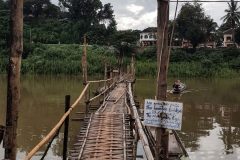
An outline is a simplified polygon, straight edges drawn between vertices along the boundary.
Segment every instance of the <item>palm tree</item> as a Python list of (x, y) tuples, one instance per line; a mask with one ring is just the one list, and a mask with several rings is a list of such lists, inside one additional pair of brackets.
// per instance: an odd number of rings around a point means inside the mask
[(238, 6), (238, 2), (234, 2), (234, 0), (231, 0), (231, 3), (228, 2), (228, 6), (229, 8), (224, 11), (227, 13), (227, 14), (221, 18), (224, 22), (226, 22), (230, 21), (233, 29), (234, 28), (235, 28), (237, 23), (238, 26), (240, 23), (240, 10), (239, 12), (240, 6)]
[(231, 26), (233, 30), (233, 42), (235, 42), (235, 31), (234, 29), (236, 28), (236, 24), (239, 25), (240, 23), (240, 10), (239, 12), (240, 6), (238, 6), (238, 2), (234, 2), (234, 0), (231, 0), (230, 4), (228, 1), (228, 6), (229, 8), (224, 11), (227, 13), (227, 14), (221, 18), (223, 21), (224, 22), (230, 22), (231, 24)]

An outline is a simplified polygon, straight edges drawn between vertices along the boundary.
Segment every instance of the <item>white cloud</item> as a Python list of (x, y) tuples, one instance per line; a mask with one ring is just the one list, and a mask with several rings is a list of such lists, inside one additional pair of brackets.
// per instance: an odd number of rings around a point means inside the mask
[(130, 17), (124, 16), (126, 17), (117, 17), (118, 26), (117, 26), (119, 30), (130, 29), (138, 29), (142, 30), (143, 29), (150, 26), (156, 26), (157, 14), (157, 10), (155, 10), (155, 11), (143, 14), (137, 18)]
[[(157, 21), (156, 17), (157, 15), (156, 11), (157, 7), (157, 1), (155, 0), (100, 0), (104, 3), (103, 4), (107, 3), (111, 3), (113, 7), (117, 23), (118, 23), (117, 28), (122, 30), (123, 29), (143, 29), (147, 27), (157, 26), (156, 25), (156, 21)], [(227, 3), (205, 2), (202, 6), (205, 10), (206, 14), (211, 16), (218, 24), (219, 26), (222, 22), (221, 17), (225, 15), (224, 11), (227, 7)], [(170, 12), (169, 10), (170, 19), (173, 19), (175, 10), (175, 7), (176, 3), (171, 1), (170, 6)], [(184, 3), (179, 3), (178, 9), (178, 13), (179, 11)], [(50, 0), (56, 4), (58, 4), (58, 0)]]
[(129, 4), (131, 5), (126, 6), (127, 10), (128, 10), (136, 15), (137, 15), (145, 8), (143, 6), (139, 6), (134, 4)]
[(205, 10), (205, 12), (206, 14), (211, 16), (211, 18), (213, 18), (215, 22), (217, 22), (219, 26), (222, 24), (221, 16), (222, 18), (226, 13), (223, 11), (228, 8), (227, 3), (220, 3), (212, 2), (210, 3), (205, 3), (202, 5)]

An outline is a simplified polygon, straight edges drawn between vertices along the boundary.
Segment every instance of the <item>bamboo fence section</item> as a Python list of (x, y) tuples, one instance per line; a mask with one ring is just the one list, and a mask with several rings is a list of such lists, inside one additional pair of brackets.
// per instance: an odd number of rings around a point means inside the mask
[(27, 155), (24, 159), (25, 160), (30, 160), (39, 149), (50, 140), (61, 126), (64, 122), (66, 118), (77, 105), (83, 97), (88, 88), (90, 84), (91, 83), (87, 83), (87, 84), (84, 89), (81, 93), (77, 100), (73, 103), (67, 112), (63, 115), (59, 121), (54, 127), (47, 135), (44, 139), (37, 144)]

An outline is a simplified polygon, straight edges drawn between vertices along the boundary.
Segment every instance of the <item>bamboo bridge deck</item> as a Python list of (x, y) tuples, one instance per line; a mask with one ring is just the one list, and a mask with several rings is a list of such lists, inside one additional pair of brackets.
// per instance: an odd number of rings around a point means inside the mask
[(108, 96), (100, 107), (96, 112), (85, 118), (85, 122), (83, 127), (77, 136), (77, 141), (74, 145), (74, 147), (71, 151), (69, 157), (70, 160), (98, 159), (116, 159), (122, 160), (133, 159), (133, 134), (130, 128), (130, 110), (126, 102), (126, 93), (127, 87), (125, 83), (118, 83), (114, 89), (110, 92)]

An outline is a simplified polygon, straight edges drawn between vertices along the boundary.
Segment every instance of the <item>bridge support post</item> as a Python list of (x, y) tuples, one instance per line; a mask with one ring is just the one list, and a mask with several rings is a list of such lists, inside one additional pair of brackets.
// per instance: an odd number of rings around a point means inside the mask
[(16, 159), (17, 149), (17, 128), (18, 116), (18, 112), (20, 101), (20, 76), (21, 62), (23, 50), (23, 0), (11, 0), (10, 3), (11, 12), (10, 17), (10, 34), (11, 32), (10, 49), (8, 67), (8, 76), (7, 93), (7, 97), (6, 120), (6, 125), (4, 139), (4, 144), (5, 152), (4, 159), (9, 159), (14, 160)]
[[(64, 133), (63, 148), (63, 160), (67, 160), (67, 151), (68, 141), (68, 137), (69, 121), (69, 116), (67, 116), (66, 120), (65, 118), (64, 129)], [(70, 106), (70, 95), (66, 95), (65, 98), (65, 113), (69, 110)]]
[[(83, 50), (82, 57), (82, 67), (83, 81), (83, 85), (86, 86), (87, 84), (87, 46), (86, 33), (84, 36)], [(86, 108), (85, 112), (87, 116), (89, 109), (89, 101), (90, 93), (90, 89), (88, 89), (88, 90), (85, 94), (85, 98)]]
[[(156, 95), (158, 100), (162, 100), (165, 101), (166, 99), (167, 87), (167, 74), (169, 57), (168, 38), (168, 31), (169, 11), (169, 0), (157, 0), (158, 5), (157, 12), (157, 61), (158, 65), (157, 76), (157, 91)], [(168, 158), (168, 144), (169, 134), (167, 130), (163, 128), (156, 128), (156, 138), (155, 155), (155, 159), (158, 160), (162, 159), (167, 160)]]
[(131, 73), (133, 77), (134, 80), (135, 78), (135, 53), (132, 53), (131, 62)]

